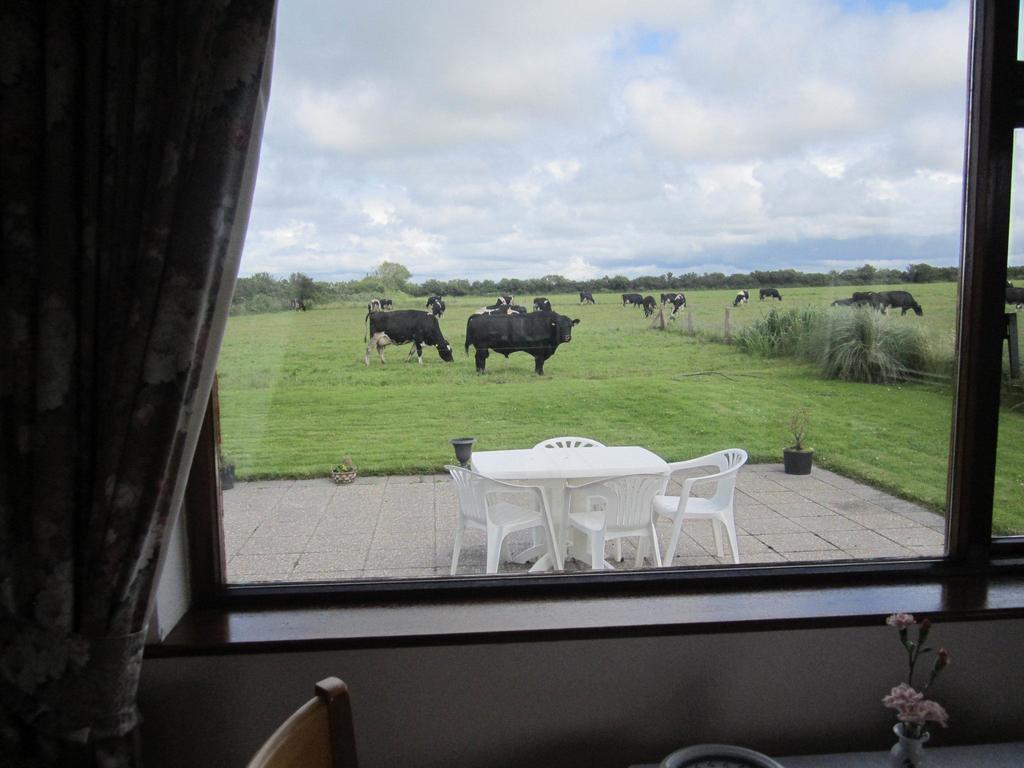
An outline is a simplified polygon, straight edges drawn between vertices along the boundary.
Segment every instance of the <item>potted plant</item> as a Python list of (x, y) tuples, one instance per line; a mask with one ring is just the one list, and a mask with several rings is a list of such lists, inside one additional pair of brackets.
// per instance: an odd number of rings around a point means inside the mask
[(807, 409), (800, 409), (792, 415), (789, 425), (789, 430), (794, 440), (794, 444), (783, 449), (784, 469), (787, 474), (802, 475), (810, 475), (814, 451), (804, 446), (804, 441), (809, 420)]
[(337, 484), (347, 484), (353, 482), (357, 475), (357, 470), (350, 456), (344, 456), (339, 463), (332, 468), (331, 473), (332, 480)]

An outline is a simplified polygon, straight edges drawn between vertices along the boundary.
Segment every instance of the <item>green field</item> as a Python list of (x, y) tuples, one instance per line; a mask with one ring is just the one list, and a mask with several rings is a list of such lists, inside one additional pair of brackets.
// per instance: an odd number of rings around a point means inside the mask
[[(786, 428), (792, 411), (805, 406), (811, 415), (808, 443), (816, 449), (816, 463), (938, 509), (944, 507), (952, 399), (948, 382), (884, 386), (822, 380), (812, 367), (788, 360), (755, 358), (720, 342), (727, 307), (733, 332), (769, 309), (768, 301), (730, 309), (734, 290), (686, 292), (696, 334), (688, 336), (683, 312), (667, 332), (652, 331), (639, 308), (622, 307), (618, 295), (596, 294), (597, 306), (580, 306), (576, 295), (549, 295), (555, 310), (581, 320), (569, 342), (546, 363), (544, 378), (533, 374), (533, 359), (524, 353), (490, 356), (485, 376), (475, 374), (473, 351), (463, 353), (466, 317), (495, 297), (449, 297), (441, 328), (456, 352), (455, 363), (443, 364), (433, 348), (424, 348), (424, 364), (404, 363), (409, 347), (389, 347), (383, 367), (374, 354), (369, 367), (364, 366), (365, 304), (325, 306), (312, 311), (230, 317), (219, 364), (223, 448), (241, 478), (324, 476), (342, 455), (350, 455), (364, 475), (437, 471), (453, 458), (448, 438), (473, 434), (480, 449), (528, 447), (546, 437), (563, 434), (588, 435), (609, 444), (642, 444), (672, 461), (731, 446), (745, 447), (754, 462), (778, 462), (789, 440)], [(1001, 421), (995, 523), (1000, 532), (1024, 531), (1024, 413), (1005, 409)], [(952, 284), (907, 285), (926, 312), (923, 317), (892, 315), (889, 322), (925, 324), (937, 349), (952, 352), (956, 286)], [(847, 287), (780, 289), (784, 300), (775, 307), (823, 306), (852, 292)], [(423, 308), (424, 300), (396, 297), (396, 308)], [(533, 296), (516, 299), (528, 305)]]

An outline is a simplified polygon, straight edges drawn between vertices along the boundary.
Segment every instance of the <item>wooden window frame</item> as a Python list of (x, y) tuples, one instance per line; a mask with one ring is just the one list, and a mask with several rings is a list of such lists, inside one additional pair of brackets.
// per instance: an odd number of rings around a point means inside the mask
[[(599, 573), (464, 577), (336, 583), (281, 583), (270, 585), (229, 585), (225, 583), (217, 452), (217, 393), (212, 393), (192, 468), (186, 499), (192, 602), (195, 610), (302, 610), (302, 606), (410, 603), (420, 605), (438, 601), (606, 598), (624, 595), (662, 596), (709, 591), (714, 593), (773, 590), (793, 595), (800, 590), (846, 589), (862, 585), (867, 590), (882, 584), (930, 584), (950, 594), (948, 608), (970, 604), (951, 584), (983, 593), (968, 610), (986, 610), (987, 585), (991, 579), (1017, 579), (1024, 571), (1024, 539), (992, 537), (992, 512), (996, 465), (1004, 316), (1003, 291), (1006, 282), (1014, 128), (1024, 127), (1024, 65), (1017, 60), (1019, 2), (1008, 0), (975, 0), (972, 8), (960, 288), (957, 335), (958, 351), (947, 490), (947, 556), (939, 560), (879, 561), (833, 564), (822, 563)], [(816, 619), (814, 607), (807, 609), (807, 619)]]

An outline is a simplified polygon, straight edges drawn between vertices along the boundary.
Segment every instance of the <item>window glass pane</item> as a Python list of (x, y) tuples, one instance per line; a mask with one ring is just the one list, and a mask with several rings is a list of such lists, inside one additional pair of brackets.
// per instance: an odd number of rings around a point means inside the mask
[(1021, 452), (1024, 445), (1024, 381), (1020, 374), (1021, 331), (1024, 331), (1020, 310), (1024, 305), (1024, 240), (1020, 237), (1024, 230), (1024, 210), (1021, 199), (1021, 191), (1024, 187), (1024, 151), (1021, 146), (1024, 133), (1017, 129), (1014, 138), (1014, 166), (1011, 196), (1011, 222), (1008, 261), (1008, 282), (1006, 304), (1008, 337), (1004, 342), (1002, 405), (1000, 412), (993, 521), (993, 535), (1024, 535), (1024, 457)]
[[(731, 508), (724, 504), (721, 555), (709, 515), (721, 507), (699, 483), (668, 561), (677, 566), (733, 566), (732, 534), (744, 564), (935, 556), (943, 554), (962, 173), (968, 13), (965, 4), (812, 3), (796, 14), (787, 6), (550, 3), (527, 10), (511, 3), (364, 5), (292, 2), (281, 4), (273, 85), (254, 208), (219, 368), (222, 451), (237, 480), (223, 495), (227, 570), (230, 582), (432, 577), (449, 573), (459, 519), (457, 493), (443, 466), (455, 462), (451, 438), (473, 436), (475, 453), (530, 448), (549, 437), (584, 436), (609, 446), (641, 446), (660, 459), (615, 458), (608, 471), (649, 470), (734, 447), (746, 452)], [(544, 483), (561, 555), (566, 551), (570, 518), (579, 528), (570, 570), (588, 569), (586, 535), (643, 489), (588, 489), (567, 502), (551, 473), (569, 461), (580, 483), (600, 472), (554, 450), (539, 467), (524, 453), (491, 474)], [(512, 529), (499, 573), (524, 573), (523, 551), (546, 544), (546, 533), (518, 529), (544, 520), (539, 497), (503, 489), (488, 496), (491, 518)], [(414, 333), (396, 319), (400, 311), (419, 311), (415, 333), (431, 334), (426, 299), (439, 293), (446, 304), (438, 325), (448, 347), (424, 346), (421, 366), (406, 344), (368, 350), (369, 321), (396, 341)], [(576, 326), (475, 315), (505, 295), (528, 310), (541, 297)], [(487, 535), (470, 525), (457, 574), (480, 575), (487, 566)], [(647, 529), (636, 525), (622, 539), (623, 563), (610, 540), (603, 556), (616, 567), (630, 568)], [(782, 449), (797, 442), (814, 449), (811, 475), (785, 474)], [(661, 552), (669, 547), (680, 505), (663, 500), (656, 527)], [(334, 485), (328, 474), (349, 458), (359, 474), (352, 483)], [(368, 317), (369, 302), (384, 298), (394, 305)], [(531, 352), (552, 351), (558, 341), (538, 376)], [(650, 314), (623, 295), (651, 296)], [(520, 351), (501, 354), (506, 333)]]

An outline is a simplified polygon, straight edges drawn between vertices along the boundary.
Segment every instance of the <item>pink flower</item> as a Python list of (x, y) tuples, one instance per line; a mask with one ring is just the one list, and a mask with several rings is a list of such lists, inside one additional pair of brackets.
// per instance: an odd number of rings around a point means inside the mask
[(889, 695), (882, 699), (884, 706), (897, 710), (897, 720), (906, 723), (923, 724), (928, 721), (937, 722), (943, 727), (947, 727), (948, 715), (942, 706), (936, 702), (925, 699), (923, 694), (905, 684), (901, 684), (893, 688)]
[(892, 689), (889, 695), (883, 698), (883, 703), (886, 707), (895, 709), (901, 711), (915, 706), (923, 699), (923, 695), (905, 683), (902, 683)]
[(914, 625), (916, 621), (913, 615), (908, 613), (895, 613), (886, 618), (886, 624), (890, 625), (900, 630), (904, 630)]
[(948, 666), (951, 660), (951, 654), (944, 648), (940, 648), (937, 652), (935, 666), (936, 671), (940, 670)]
[(929, 700), (923, 700), (919, 706), (919, 712), (922, 722), (926, 721), (937, 722), (944, 728), (948, 726), (948, 714), (942, 706), (937, 702)]

